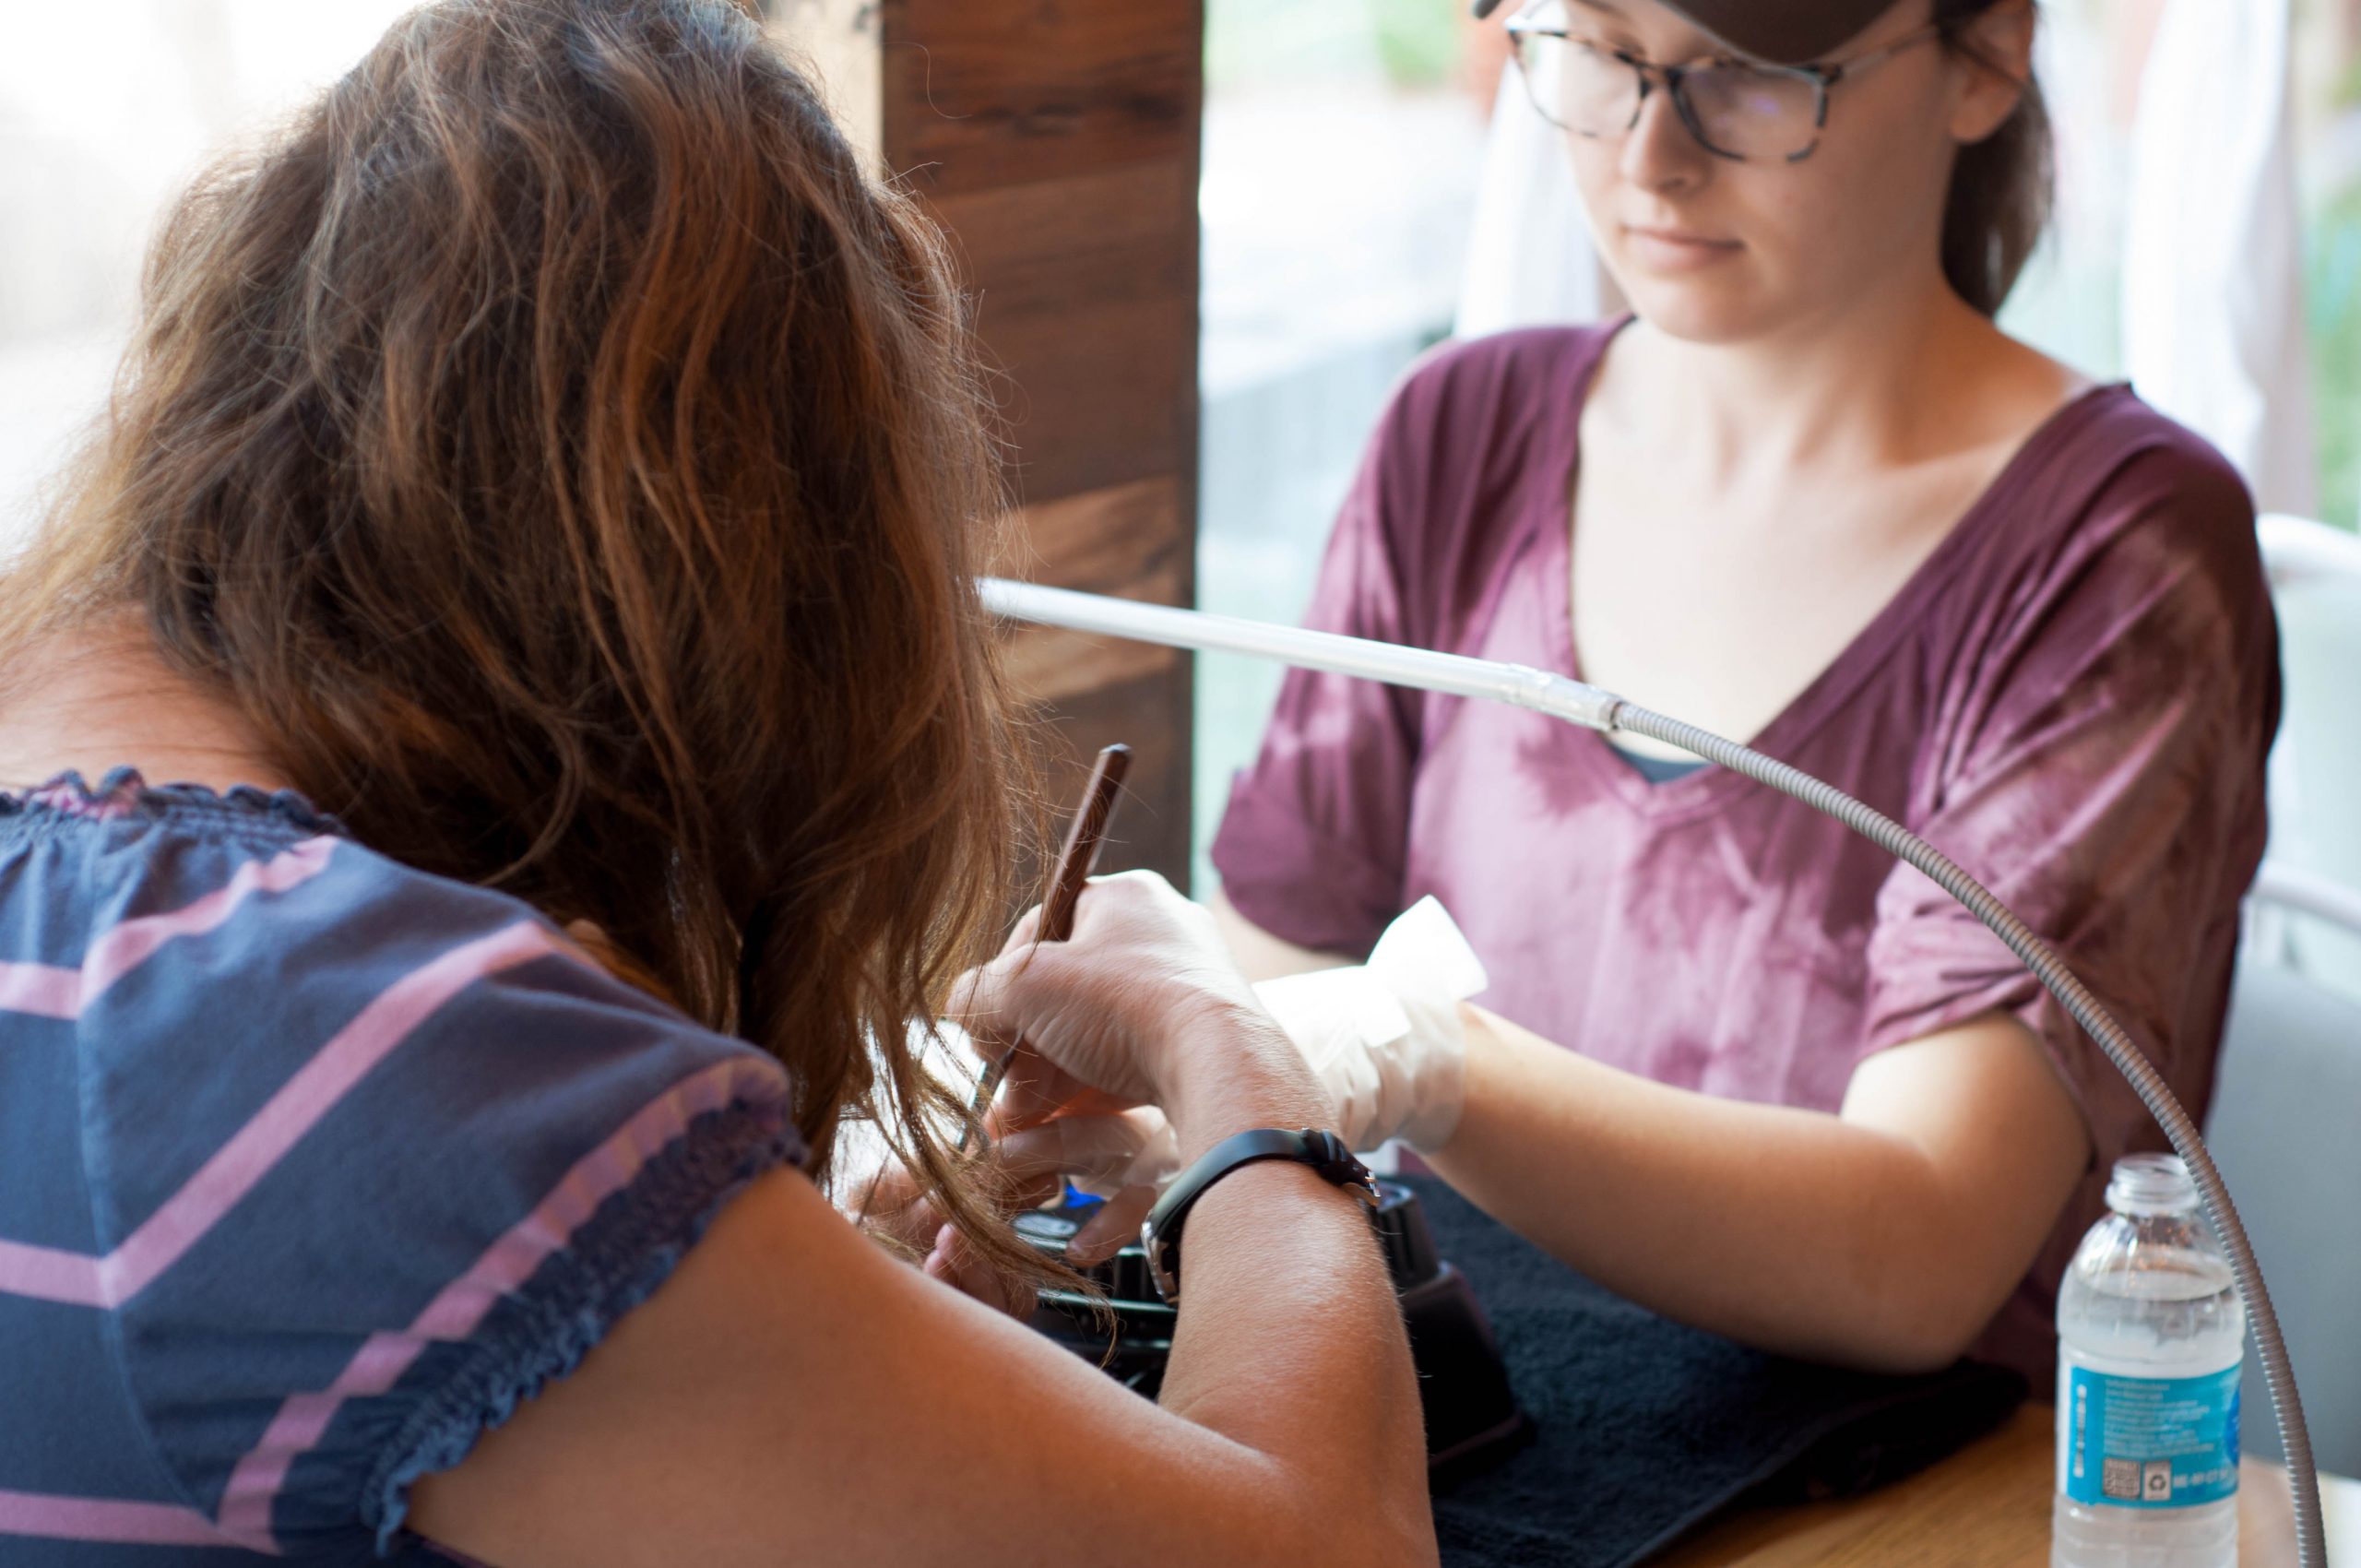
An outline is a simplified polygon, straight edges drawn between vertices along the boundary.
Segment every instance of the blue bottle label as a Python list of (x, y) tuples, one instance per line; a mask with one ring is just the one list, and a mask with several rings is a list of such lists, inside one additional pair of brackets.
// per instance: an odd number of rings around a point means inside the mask
[(2234, 1497), (2237, 1490), (2240, 1367), (2197, 1377), (2167, 1379), (2116, 1376), (2069, 1364), (2061, 1396), (2069, 1401), (2062, 1423), (2066, 1452), (2060, 1467), (2065, 1492), (2074, 1503), (2145, 1509), (2192, 1507)]

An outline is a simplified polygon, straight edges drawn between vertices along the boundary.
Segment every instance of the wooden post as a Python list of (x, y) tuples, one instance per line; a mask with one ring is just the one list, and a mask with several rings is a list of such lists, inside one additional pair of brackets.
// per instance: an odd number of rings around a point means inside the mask
[[(769, 23), (815, 67), (853, 136), (927, 205), (954, 238), (991, 365), (1032, 559), (1010, 564), (1013, 576), (1180, 605), (1193, 600), (1197, 445), (1198, 229), (1196, 204), (1202, 116), (1202, 0), (770, 0)], [(1090, 756), (1106, 741), (1126, 741), (1139, 755), (1102, 867), (1150, 866), (1185, 886), (1190, 854), (1191, 674), (1187, 658), (1167, 649), (1030, 630), (1017, 634), (1010, 656), (1021, 685), (1054, 724), (1047, 784), (1059, 809), (1080, 786)]]

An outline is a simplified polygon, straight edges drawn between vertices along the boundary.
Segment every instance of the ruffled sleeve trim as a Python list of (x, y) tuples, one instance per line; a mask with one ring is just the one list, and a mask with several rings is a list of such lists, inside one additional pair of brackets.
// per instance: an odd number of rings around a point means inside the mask
[(473, 1353), (458, 1372), (422, 1399), (388, 1443), (364, 1485), (360, 1503), (362, 1525), (374, 1531), (378, 1556), (391, 1555), (403, 1533), (411, 1488), (419, 1478), (457, 1466), (484, 1433), (497, 1428), (552, 1381), (566, 1376), (623, 1316), (658, 1289), (722, 1207), (762, 1173), (802, 1158), (804, 1147), (777, 1105), (736, 1103), (698, 1115), (622, 1190), (608, 1196), (562, 1249), (548, 1257), (523, 1286), (495, 1307), (470, 1341)]

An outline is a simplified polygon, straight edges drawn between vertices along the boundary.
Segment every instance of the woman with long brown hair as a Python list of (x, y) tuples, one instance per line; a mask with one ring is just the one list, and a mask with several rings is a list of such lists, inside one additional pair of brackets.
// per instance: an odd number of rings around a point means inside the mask
[[(910, 204), (868, 180), (807, 82), (721, 0), (450, 0), (415, 13), (267, 148), (207, 174), (163, 228), (114, 403), (55, 516), (0, 595), (0, 1558), (104, 1546), (112, 1562), (459, 1553), (495, 1563), (1043, 1561), (1122, 1547), (1137, 1562), (1416, 1562), (1430, 1558), (1418, 1411), (1394, 1301), (1354, 1200), (1309, 1168), (1266, 1160), (1218, 1182), (1190, 1218), (1187, 1301), (1160, 1410), (930, 1274), (991, 1285), (1038, 1270), (998, 1218), (994, 1163), (957, 1154), (965, 1110), (919, 1066), (908, 1023), (938, 1014), (1007, 896), (1017, 827), (1007, 709), (972, 583), (1002, 505), (962, 317), (935, 235)], [(1162, 1103), (1192, 1153), (1246, 1127), (1324, 1125), (1320, 1090), (1224, 961), (1207, 919), (1153, 879), (1121, 878), (1084, 897), (1074, 939), (980, 970), (965, 1017), (989, 1047), (1023, 1041), (1036, 1076)], [(840, 1125), (873, 1118), (958, 1239), (913, 1268), (844, 1221), (819, 1189)]]

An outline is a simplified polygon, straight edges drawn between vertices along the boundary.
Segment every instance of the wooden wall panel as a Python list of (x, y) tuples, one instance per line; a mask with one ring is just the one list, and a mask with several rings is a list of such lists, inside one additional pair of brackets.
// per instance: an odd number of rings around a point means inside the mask
[[(1202, 0), (770, 0), (770, 18), (822, 70), (839, 110), (875, 116), (851, 130), (949, 231), (976, 308), (1029, 548), (1010, 574), (1168, 603), (1192, 602), (1197, 447), (1198, 232), (1196, 208), (1202, 101)], [(1143, 646), (1028, 630), (1011, 638), (1014, 674), (1050, 719), (1046, 781), (1060, 810), (1079, 791), (1089, 756), (1106, 741), (1125, 741), (1137, 752), (1129, 795), (1102, 867), (1153, 866), (1185, 885), (1189, 859), (1192, 679), (1185, 657)]]
[(1198, 0), (884, 0), (885, 152), (890, 169), (920, 181), (935, 196), (988, 191), (1115, 167), (1197, 162), (1202, 105), (1202, 7)]
[(1086, 788), (1091, 757), (1105, 740), (1121, 740), (1136, 753), (1124, 797), (1100, 861), (1101, 873), (1145, 867), (1160, 871), (1184, 888), (1191, 850), (1192, 824), (1189, 779), (1191, 734), (1185, 707), (1173, 707), (1174, 676), (1157, 674), (1133, 681), (1102, 681), (1087, 690), (1060, 699), (1049, 712), (1061, 743), (1052, 743), (1045, 770), (1051, 801), (1062, 819)]
[[(1161, 476), (1035, 506), (1026, 514), (1034, 561), (1017, 575), (1089, 591), (1164, 603), (1178, 602), (1188, 585), (1181, 487), (1171, 476)], [(1021, 686), (1038, 700), (1056, 703), (1104, 683), (1131, 682), (1172, 668), (1181, 657), (1169, 647), (1048, 628), (1027, 628), (1013, 635), (1010, 669)]]
[(1018, 453), (1014, 477), (1027, 505), (1148, 476), (1193, 474), (1195, 458), (1197, 290), (1194, 160), (1185, 167), (1171, 163), (1033, 182), (999, 191), (952, 196), (932, 204), (955, 240), (962, 263), (980, 289), (976, 323), (996, 372), (1001, 411)]

